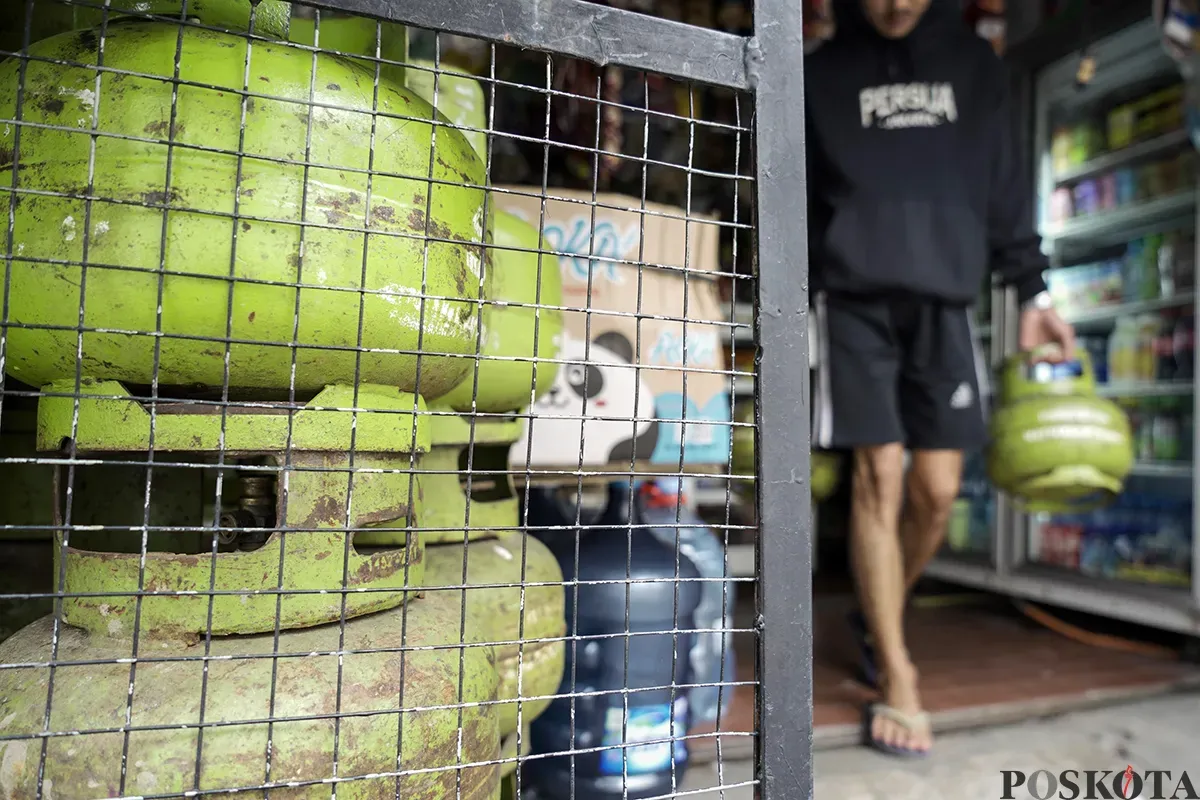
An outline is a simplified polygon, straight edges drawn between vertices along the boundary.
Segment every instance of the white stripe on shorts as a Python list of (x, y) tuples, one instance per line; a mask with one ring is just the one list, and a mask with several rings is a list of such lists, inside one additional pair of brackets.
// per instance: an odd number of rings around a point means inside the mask
[(829, 350), (828, 324), (825, 293), (817, 293), (814, 311), (816, 325), (810, 327), (810, 359), (814, 354), (817, 365), (816, 391), (813, 406), (813, 441), (819, 448), (828, 448), (832, 445), (833, 433), (833, 413)]
[(989, 415), (989, 407), (991, 398), (990, 383), (990, 366), (983, 352), (981, 339), (979, 338), (974, 319), (975, 315), (975, 307), (968, 307), (966, 311), (968, 328), (972, 346), (974, 366), (979, 398), (978, 403), (983, 420), (987, 423)]

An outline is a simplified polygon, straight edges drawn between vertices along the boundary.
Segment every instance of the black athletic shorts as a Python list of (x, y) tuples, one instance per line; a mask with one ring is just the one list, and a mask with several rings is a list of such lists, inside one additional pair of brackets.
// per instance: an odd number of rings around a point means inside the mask
[(900, 442), (912, 449), (978, 449), (986, 440), (987, 369), (974, 334), (971, 308), (922, 297), (869, 297), (817, 294), (814, 311), (818, 362), (813, 401), (813, 442), (819, 448), (850, 448)]

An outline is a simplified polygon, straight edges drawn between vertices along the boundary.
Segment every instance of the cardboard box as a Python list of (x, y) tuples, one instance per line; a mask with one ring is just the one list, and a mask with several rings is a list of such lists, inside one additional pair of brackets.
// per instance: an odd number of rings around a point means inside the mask
[[(648, 203), (643, 213), (638, 199), (612, 194), (599, 194), (593, 209), (590, 193), (550, 189), (546, 200), (543, 249), (559, 254), (565, 307), (578, 310), (565, 312), (559, 360), (558, 375), (553, 389), (535, 404), (525, 436), (512, 447), (510, 462), (520, 465), (545, 466), (577, 466), (582, 448), (584, 465), (610, 464), (627, 469), (631, 460), (667, 465), (685, 464), (728, 464), (731, 408), (727, 377), (722, 375), (721, 326), (710, 324), (723, 320), (714, 278), (661, 267), (674, 267), (713, 272), (718, 270), (718, 227), (710, 218), (694, 215), (686, 221), (683, 209)], [(539, 187), (503, 187), (523, 194), (493, 193), (494, 204), (537, 227), (541, 219), (542, 201)]]

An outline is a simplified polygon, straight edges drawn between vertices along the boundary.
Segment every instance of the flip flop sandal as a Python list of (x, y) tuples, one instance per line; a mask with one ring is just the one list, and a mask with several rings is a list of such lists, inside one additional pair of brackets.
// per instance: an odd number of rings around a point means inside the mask
[(916, 749), (893, 745), (872, 736), (873, 720), (881, 716), (891, 720), (910, 732), (927, 731), (931, 729), (931, 721), (928, 713), (923, 711), (915, 714), (908, 714), (882, 703), (876, 703), (866, 708), (864, 718), (864, 732), (867, 743), (872, 747), (886, 754), (903, 758), (918, 759), (928, 757), (931, 751)]
[(861, 611), (856, 610), (848, 613), (847, 620), (859, 651), (859, 677), (867, 686), (877, 689), (879, 674), (871, 637)]

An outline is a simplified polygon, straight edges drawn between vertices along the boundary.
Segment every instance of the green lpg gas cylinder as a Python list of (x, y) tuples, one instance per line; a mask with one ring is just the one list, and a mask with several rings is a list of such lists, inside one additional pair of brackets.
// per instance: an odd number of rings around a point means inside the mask
[[(203, 25), (239, 32), (251, 30), (251, 14), (253, 8), (253, 32), (262, 36), (281, 39), (287, 37), (289, 29), (290, 3), (280, 0), (261, 0), (253, 3), (249, 0), (186, 0), (186, 17)], [(110, 0), (108, 15), (109, 24), (120, 18), (120, 11), (179, 19), (184, 8), (184, 0)], [(97, 7), (76, 6), (74, 20), (76, 28), (99, 28), (104, 21), (105, 10)]]
[[(495, 196), (489, 200), (493, 217), (492, 240), (493, 283), (482, 314), (484, 329), (477, 381), (473, 372), (439, 402), (461, 411), (476, 410), (486, 412), (508, 412), (526, 407), (552, 387), (557, 371), (556, 357), (562, 328), (562, 283), (556, 258), (539, 256), (540, 240), (537, 229), (512, 214), (495, 209)], [(481, 159), (486, 159), (486, 117), (484, 92), (476, 80), (428, 61), (413, 61), (406, 75), (408, 87), (436, 107), (449, 121), (463, 129)]]
[(405, 76), (408, 87), (432, 105), (452, 123), (461, 128), (464, 134), (481, 159), (486, 159), (486, 140), (487, 118), (484, 92), (478, 81), (443, 64), (436, 67), (433, 62), (425, 60), (412, 60)]
[[(754, 409), (752, 401), (738, 405), (734, 419), (740, 424), (733, 429), (732, 438), (732, 463), (733, 473), (739, 476), (753, 476), (756, 470), (754, 432)], [(842, 465), (842, 457), (837, 452), (818, 450), (812, 450), (810, 460), (810, 477), (812, 497), (813, 502), (823, 502), (835, 492), (839, 483)]]
[[(211, 639), (211, 643), (141, 636), (135, 673), (130, 667), (133, 639), (69, 626), (55, 628), (52, 616), (36, 621), (0, 645), (0, 663), (39, 665), (0, 671), (0, 798), (33, 798), (37, 793), (41, 748), (47, 747), (43, 788), (51, 787), (54, 800), (93, 800), (98, 797), (161, 796), (267, 786), (280, 800), (328, 800), (335, 775), (338, 797), (353, 800), (496, 798), (500, 788), (497, 680), (493, 649), (482, 645), (457, 646), (461, 609), (455, 592), (432, 592), (407, 607), (317, 628)], [(52, 672), (54, 688), (48, 730), (79, 733), (42, 739)], [(128, 710), (132, 727), (123, 733)], [(122, 786), (122, 764), (129, 766)]]
[(829, 498), (836, 490), (839, 483), (842, 461), (840, 454), (828, 451), (819, 451), (815, 450), (811, 452), (810, 471), (810, 477), (813, 502), (819, 503)]
[[(484, 191), (460, 184), (482, 184), (484, 167), (460, 133), (440, 130), (430, 185), (432, 107), (406, 90), (384, 81), (375, 93), (375, 75), (347, 60), (263, 42), (255, 41), (242, 122), (247, 40), (241, 36), (124, 18), (108, 25), (99, 86), (94, 69), (31, 60), (24, 70), (23, 119), (60, 128), (22, 127), (19, 184), (66, 196), (24, 195), (13, 225), (12, 264), (7, 366), (10, 375), (35, 386), (76, 375), (77, 328), (82, 307), (82, 374), (136, 384), (223, 385), (228, 341), (229, 387), (315, 392), (329, 383), (377, 382), (436, 398), (467, 375), (477, 346), (478, 303), (459, 301), (481, 281)], [(55, 36), (33, 47), (39, 57), (86, 63), (97, 59), (98, 38), (90, 30)], [(12, 59), (0, 66), (0, 116), (15, 117), (19, 65)], [(6, 128), (0, 137), (0, 184), (10, 180), (14, 133)], [(92, 119), (107, 136), (89, 137)], [(172, 85), (178, 47), (179, 87)]]
[[(476, 419), (473, 426), (468, 416), (437, 410), (428, 417), (432, 431), (432, 445), (418, 464), (419, 493), (416, 501), (415, 520), (420, 539), (423, 543), (456, 542), (495, 537), (498, 531), (512, 530), (519, 526), (519, 506), (509, 470), (508, 453), (513, 442), (519, 439), (525, 423), (523, 419), (497, 417)], [(358, 532), (356, 542), (373, 545), (399, 545), (406, 540), (406, 531), (382, 529)]]
[(733, 428), (731, 436), (732, 458), (731, 462), (732, 470), (735, 475), (753, 478), (756, 470), (755, 459), (755, 428), (754, 404), (752, 400), (742, 402), (736, 405), (734, 419), (737, 424)]
[(566, 628), (562, 570), (546, 546), (533, 537), (516, 531), (495, 540), (476, 541), (467, 546), (447, 544), (427, 548), (426, 586), (463, 586), (464, 553), (466, 560), (466, 585), (478, 587), (453, 591), (455, 596), (465, 595), (467, 609), (482, 626), (468, 632), (469, 640), (494, 643), (500, 680), (499, 699), (513, 701), (500, 706), (499, 721), (501, 735), (511, 734), (536, 719), (548, 706), (561, 681), (565, 654), (564, 637)]
[(528, 723), (519, 731), (511, 733), (502, 739), (501, 756), (501, 776), (505, 777), (514, 774), (522, 758), (528, 755), (531, 749), (530, 733)]
[[(109, 494), (115, 508), (81, 508), (75, 495), (73, 525), (85, 526), (57, 542), (55, 575), (64, 579), (63, 615), (66, 623), (115, 635), (131, 635), (134, 625), (153, 637), (182, 638), (210, 631), (221, 634), (270, 632), (279, 624), (286, 628), (315, 626), (398, 606), (422, 584), (424, 543), (411, 530), (411, 463), (429, 448), (429, 427), (423, 402), (387, 386), (327, 388), (303, 409), (274, 414), (267, 403), (256, 408), (228, 407), (225, 414), (171, 413), (165, 402), (153, 423), (155, 452), (170, 460), (216, 451), (222, 439), (229, 453), (255, 453), (278, 468), (239, 476), (233, 464), (225, 485), (241, 484), (238, 498), (222, 498), (221, 529), (235, 535), (236, 550), (212, 555), (210, 546), (189, 552), (183, 545), (186, 535), (156, 530), (145, 535), (147, 553), (107, 545), (116, 530), (144, 523), (139, 507), (133, 521), (120, 493)], [(38, 451), (49, 453), (70, 437), (80, 458), (145, 451), (151, 438), (151, 416), (136, 400), (119, 398), (123, 387), (113, 382), (83, 387), (96, 393), (71, 396), (69, 382), (51, 385), (39, 403)], [(160, 485), (156, 477), (147, 524), (170, 529), (207, 527), (177, 504), (186, 486), (176, 480)], [(380, 526), (393, 532), (393, 546), (363, 554), (357, 534), (347, 542), (347, 531)], [(166, 475), (197, 474), (197, 469), (169, 470)], [(126, 534), (121, 539), (141, 543), (143, 538)]]
[(477, 374), (473, 367), (465, 379), (438, 402), (460, 411), (471, 411), (473, 398), (476, 411), (498, 413), (513, 412), (530, 405), (553, 385), (559, 367), (555, 361), (562, 332), (562, 285), (557, 258), (538, 256), (539, 237), (536, 229), (510, 213), (497, 210), (494, 215), (491, 289), (482, 313), (483, 330)]
[(1074, 361), (1055, 364), (1045, 362), (1043, 354), (1014, 354), (1005, 364), (1002, 377), (1000, 404), (991, 417), (991, 441), (987, 453), (987, 470), (993, 483), (1032, 511), (1062, 511), (1090, 509), (1108, 503), (1119, 493), (1134, 461), (1130, 425), (1126, 414), (1115, 404), (1096, 395), (1092, 367), (1087, 352), (1080, 349)]

